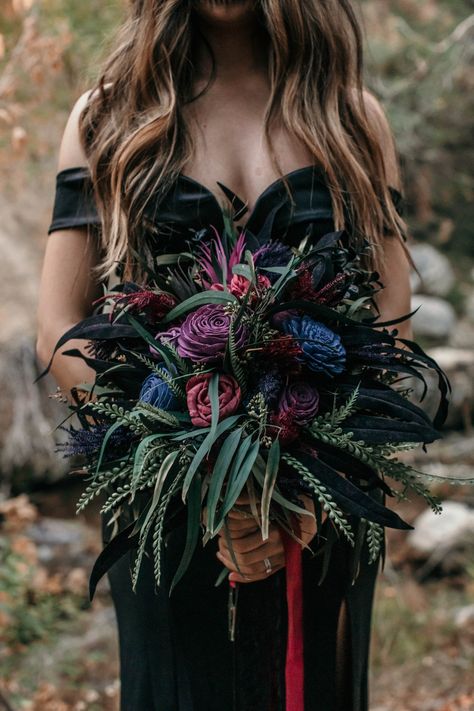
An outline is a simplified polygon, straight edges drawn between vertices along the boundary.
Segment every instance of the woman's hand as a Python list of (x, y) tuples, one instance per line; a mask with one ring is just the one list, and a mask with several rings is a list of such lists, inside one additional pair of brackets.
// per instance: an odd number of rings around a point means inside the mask
[[(226, 517), (228, 533), (231, 539), (234, 553), (241, 572), (240, 575), (228, 547), (224, 528), (219, 533), (219, 550), (216, 555), (219, 559), (231, 572), (228, 580), (244, 583), (262, 580), (285, 566), (285, 553), (280, 526), (270, 523), (268, 540), (263, 541), (261, 531), (250, 509), (248, 497), (243, 495), (236, 502), (239, 508), (233, 508)], [(302, 494), (301, 498), (304, 507), (313, 514), (313, 517), (304, 515), (298, 516), (298, 534), (305, 547), (313, 539), (317, 531), (316, 521), (314, 517), (314, 503), (311, 497)], [(267, 572), (264, 560), (270, 561), (271, 571)]]

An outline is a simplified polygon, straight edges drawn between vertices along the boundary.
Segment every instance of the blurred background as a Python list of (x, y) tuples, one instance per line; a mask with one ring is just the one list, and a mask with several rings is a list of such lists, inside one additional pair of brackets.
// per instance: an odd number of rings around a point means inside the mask
[[(81, 485), (54, 450), (60, 434), (53, 429), (68, 412), (54, 397), (55, 385), (51, 379), (32, 385), (38, 372), (34, 354), (36, 297), (43, 250), (51, 214), (59, 143), (68, 113), (79, 94), (89, 88), (100, 57), (107, 51), (107, 40), (122, 18), (124, 0), (0, 0), (0, 282), (3, 288), (0, 309), (0, 711), (117, 710), (118, 672), (114, 617), (105, 583), (92, 606), (87, 603), (88, 571), (100, 547), (97, 510), (76, 518), (75, 504)], [(381, 99), (393, 127), (401, 163), (412, 254), (420, 274), (413, 274), (413, 307), (422, 305), (414, 320), (415, 337), (448, 372), (453, 388), (450, 414), (443, 439), (424, 451), (409, 454), (417, 467), (433, 477), (430, 484), (444, 502), (443, 516), (435, 516), (415, 497), (399, 505), (401, 515), (417, 527), (415, 533), (389, 533), (387, 562), (377, 585), (371, 659), (371, 711), (457, 711), (474, 708), (474, 491), (460, 482), (474, 474), (474, 225), (472, 120), (474, 105), (472, 62), (474, 51), (474, 4), (472, 0), (364, 0), (360, 3), (366, 38), (366, 85)], [(450, 474), (453, 483), (437, 483), (438, 474)]]

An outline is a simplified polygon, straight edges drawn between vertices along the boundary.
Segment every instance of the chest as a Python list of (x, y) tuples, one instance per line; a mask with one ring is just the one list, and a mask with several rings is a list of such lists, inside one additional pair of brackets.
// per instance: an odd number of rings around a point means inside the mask
[[(225, 184), (247, 203), (250, 211), (254, 208), (258, 198), (268, 186), (280, 177), (276, 168), (272, 163), (271, 152), (264, 135), (264, 118), (268, 89), (264, 81), (255, 80), (240, 91), (234, 87), (219, 86), (186, 107), (184, 114), (186, 125), (194, 144), (193, 155), (183, 169), (183, 173), (205, 187), (217, 196), (220, 192), (216, 181)], [(294, 134), (288, 131), (281, 124), (272, 126), (270, 133), (277, 160), (284, 175), (311, 163), (313, 159), (309, 151)]]

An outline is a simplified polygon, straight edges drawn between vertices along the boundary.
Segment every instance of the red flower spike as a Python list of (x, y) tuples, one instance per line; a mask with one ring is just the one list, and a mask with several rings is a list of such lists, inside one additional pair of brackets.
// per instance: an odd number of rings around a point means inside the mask
[(272, 358), (292, 361), (294, 358), (302, 353), (301, 347), (295, 339), (290, 335), (284, 335), (264, 344), (261, 352), (263, 357), (267, 357)]
[(162, 292), (157, 293), (150, 290), (143, 290), (127, 294), (120, 293), (111, 295), (107, 295), (98, 299), (93, 303), (99, 303), (108, 298), (112, 299), (114, 303), (109, 316), (109, 320), (112, 321), (117, 309), (121, 308), (131, 312), (144, 312), (148, 319), (152, 322), (158, 322), (175, 306), (176, 302), (175, 298), (169, 294)]
[(299, 275), (295, 281), (288, 287), (288, 292), (291, 299), (301, 299), (314, 300), (316, 293), (312, 285), (312, 274), (309, 269), (305, 268)]
[(329, 304), (335, 300), (339, 300), (346, 288), (346, 275), (343, 273), (339, 273), (336, 277), (326, 284), (316, 293), (315, 298), (320, 304)]

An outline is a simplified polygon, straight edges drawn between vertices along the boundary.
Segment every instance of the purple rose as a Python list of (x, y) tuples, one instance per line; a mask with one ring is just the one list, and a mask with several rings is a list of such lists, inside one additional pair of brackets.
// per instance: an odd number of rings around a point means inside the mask
[[(168, 330), (159, 332), (155, 335), (155, 339), (161, 343), (165, 345), (169, 343), (172, 347), (176, 348), (177, 346), (178, 337), (180, 332), (180, 326), (171, 326)], [(156, 358), (161, 359), (161, 354), (154, 347), (150, 345), (149, 348), (150, 353)]]
[(312, 420), (318, 412), (319, 404), (319, 395), (317, 390), (305, 380), (300, 379), (289, 382), (283, 389), (278, 405), (278, 411), (281, 413), (291, 413), (295, 422), (301, 425), (306, 424)]
[[(194, 363), (209, 362), (222, 359), (225, 352), (232, 317), (226, 313), (222, 304), (209, 304), (201, 307), (189, 314), (181, 326), (177, 341), (177, 353), (182, 357), (191, 359)], [(244, 327), (240, 326), (236, 329), (235, 338), (237, 347), (243, 346), (246, 334)]]

